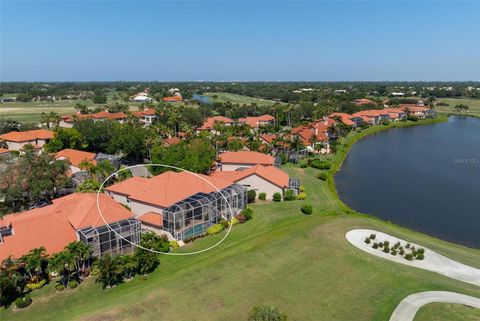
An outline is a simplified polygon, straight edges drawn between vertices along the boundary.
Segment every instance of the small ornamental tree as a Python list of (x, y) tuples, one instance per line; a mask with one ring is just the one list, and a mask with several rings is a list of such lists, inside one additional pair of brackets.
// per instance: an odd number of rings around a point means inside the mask
[(250, 203), (254, 203), (256, 198), (256, 191), (254, 190), (249, 190), (247, 193), (247, 202)]
[(267, 305), (263, 305), (265, 306), (258, 307), (254, 307), (250, 313), (248, 320), (249, 321), (286, 321), (287, 319), (287, 315), (279, 311), (278, 307)]
[(313, 210), (312, 205), (308, 204), (304, 204), (303, 206), (302, 204), (301, 210), (303, 213), (309, 215), (313, 213)]
[(278, 202), (280, 202), (282, 197), (281, 193), (277, 192), (273, 194), (273, 201)]
[(261, 192), (263, 193), (259, 193), (259, 197), (258, 198), (263, 201), (267, 200), (266, 199), (266, 195), (267, 196), (265, 192)]
[(290, 189), (289, 189), (285, 191), (284, 200), (285, 201), (291, 201), (296, 199), (296, 197), (294, 191)]

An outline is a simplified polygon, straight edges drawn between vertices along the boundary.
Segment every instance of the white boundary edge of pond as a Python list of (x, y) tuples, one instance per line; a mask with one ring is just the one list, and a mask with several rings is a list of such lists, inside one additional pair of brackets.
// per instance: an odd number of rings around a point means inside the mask
[(444, 303), (463, 304), (475, 308), (480, 309), (480, 299), (478, 298), (458, 293), (446, 291), (427, 291), (425, 292), (420, 292), (410, 295), (403, 299), (395, 309), (390, 318), (389, 321), (413, 321), (414, 318), (419, 309), (425, 305), (431, 303), (439, 302)]
[[(345, 235), (346, 239), (354, 246), (359, 249), (370, 254), (392, 261), (410, 266), (419, 268), (438, 273), (451, 278), (478, 286), (480, 286), (480, 269), (476, 268), (460, 263), (422, 246), (375, 230), (367, 229), (356, 229), (348, 231)], [(425, 256), (424, 260), (415, 260), (409, 261), (399, 255), (394, 256), (389, 253), (385, 253), (380, 249), (372, 249), (373, 242), (382, 242), (388, 240), (392, 245), (399, 241), (404, 244), (409, 243), (417, 248), (425, 248)], [(364, 241), (371, 233), (376, 235), (376, 239), (368, 245)]]

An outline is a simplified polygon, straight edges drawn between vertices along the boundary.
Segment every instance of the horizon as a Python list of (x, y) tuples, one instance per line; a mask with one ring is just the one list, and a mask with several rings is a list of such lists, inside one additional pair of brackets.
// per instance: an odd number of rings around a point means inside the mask
[(480, 2), (454, 2), (235, 2), (199, 1), (191, 2), (69, 2), (1, 1), (1, 33), (0, 82), (274, 82), (480, 82)]

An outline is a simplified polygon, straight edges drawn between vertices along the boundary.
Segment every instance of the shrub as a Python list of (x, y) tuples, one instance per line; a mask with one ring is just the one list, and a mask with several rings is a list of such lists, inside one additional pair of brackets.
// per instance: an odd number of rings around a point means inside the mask
[(376, 234), (371, 234), (370, 237), (370, 239), (374, 240), (376, 238)]
[(370, 242), (370, 238), (367, 237), (364, 242), (367, 244), (371, 243)]
[(409, 247), (410, 249), (410, 243), (407, 243), (405, 247), (408, 249)]
[(224, 228), (228, 228), (229, 224), (229, 223), (226, 219), (222, 218), (221, 218), (219, 222), (219, 224), (221, 224)]
[(177, 241), (175, 240), (173, 240), (168, 243), (170, 243), (170, 247), (173, 249), (175, 249), (179, 247), (179, 245)]
[(399, 254), (403, 256), (405, 253), (405, 252), (402, 248), (399, 252)]
[(397, 255), (397, 251), (394, 249), (392, 249), (390, 253), (392, 254), (390, 255), (396, 256)]
[(320, 172), (317, 176), (318, 179), (325, 181), (327, 180), (327, 174), (324, 172)]
[(390, 250), (388, 246), (386, 245), (384, 245), (384, 247), (383, 252), (388, 253), (390, 252)]
[(303, 168), (307, 168), (308, 166), (308, 164), (306, 160), (302, 160), (301, 162), (300, 160), (300, 167)]
[(233, 217), (231, 221), (230, 220), (229, 224), (235, 225), (239, 223), (239, 220), (235, 217)]
[(246, 220), (246, 218), (244, 214), (242, 213), (240, 213), (235, 216), (235, 217), (238, 221), (239, 223), (243, 224)]
[(417, 251), (417, 253), (422, 254), (424, 254), (425, 251), (424, 248), (419, 248)]
[(373, 242), (373, 248), (376, 249), (380, 246), (377, 245), (379, 244), (375, 242), (374, 244)]
[(284, 200), (285, 201), (291, 201), (296, 199), (296, 196), (293, 190), (289, 189), (285, 191)]
[(330, 163), (326, 161), (322, 161), (318, 159), (314, 159), (311, 163), (311, 167), (324, 170), (329, 170), (331, 167)]
[(241, 213), (245, 216), (246, 220), (249, 220), (253, 218), (253, 211), (251, 207), (245, 207), (247, 208), (243, 209)]
[(413, 255), (409, 253), (410, 254), (406, 254), (404, 257), (406, 260), (411, 261), (412, 261), (413, 257)]
[(306, 198), (306, 193), (304, 192), (302, 192), (298, 194), (297, 199), (300, 200), (305, 200)]
[(56, 290), (59, 291), (63, 291), (65, 287), (64, 288), (63, 284), (57, 284), (55, 287)]
[(213, 235), (218, 233), (222, 231), (224, 228), (222, 224), (215, 224), (208, 228), (207, 231), (208, 235)]
[(266, 199), (267, 194), (264, 192), (260, 193), (259, 192), (259, 197), (257, 197), (261, 200), (265, 201)]
[(254, 203), (256, 198), (256, 191), (254, 190), (249, 190), (247, 193), (247, 202), (250, 203)]
[(304, 204), (303, 206), (302, 204), (301, 210), (303, 213), (309, 215), (313, 213), (313, 210), (312, 205), (308, 204)]
[(279, 309), (274, 306), (264, 305), (265, 306), (257, 307), (253, 307), (253, 308), (249, 315), (248, 321), (286, 321), (287, 319), (287, 315), (279, 311)]
[(300, 185), (299, 190), (299, 192), (306, 192), (305, 186), (304, 185)]
[(20, 297), (15, 300), (15, 306), (20, 309), (24, 308), (28, 306), (32, 303), (32, 299), (31, 298), (28, 294), (23, 297)]
[(389, 245), (389, 241), (385, 241), (384, 240), (383, 245), (388, 247)]
[(383, 242), (380, 242), (378, 243), (379, 247), (383, 247)]
[(282, 197), (281, 193), (277, 192), (273, 194), (273, 201), (278, 202), (280, 202)]
[(424, 254), (422, 253), (418, 253), (417, 251), (417, 254), (416, 259), (419, 260), (423, 260), (424, 258)]
[(78, 286), (78, 282), (74, 280), (72, 280), (68, 282), (68, 287), (71, 289), (73, 289), (77, 287)]
[(34, 290), (42, 288), (46, 283), (46, 281), (47, 280), (43, 279), (37, 283), (28, 283), (26, 286), (27, 289), (30, 290)]
[(412, 250), (410, 251), (415, 251), (415, 247), (413, 246), (412, 245), (410, 249)]
[(418, 121), (418, 117), (412, 115), (408, 115), (410, 116), (407, 116), (407, 120), (416, 122)]

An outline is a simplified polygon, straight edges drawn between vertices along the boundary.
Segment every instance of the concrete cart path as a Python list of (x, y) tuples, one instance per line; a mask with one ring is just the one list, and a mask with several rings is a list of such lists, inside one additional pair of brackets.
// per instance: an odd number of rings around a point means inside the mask
[(427, 291), (413, 294), (408, 296), (403, 300), (399, 304), (394, 311), (389, 321), (413, 321), (416, 314), (421, 307), (427, 304), (437, 302), (461, 304), (480, 309), (480, 299), (470, 296), (453, 292), (443, 291)]

